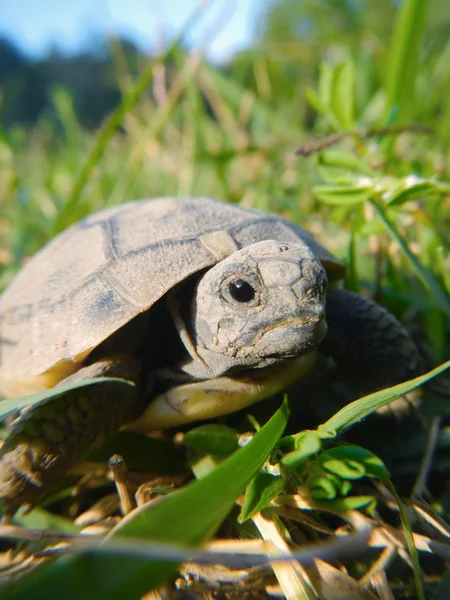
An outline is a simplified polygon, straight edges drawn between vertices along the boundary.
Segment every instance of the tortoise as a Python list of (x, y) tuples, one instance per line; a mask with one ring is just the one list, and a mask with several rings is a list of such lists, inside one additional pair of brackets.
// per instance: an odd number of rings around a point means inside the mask
[(278, 216), (203, 197), (178, 198), (166, 197), (132, 202), (98, 212), (67, 229), (29, 260), (0, 298), (0, 394), (8, 397), (104, 376), (125, 379), (135, 386), (108, 380), (63, 391), (58, 397), (37, 403), (16, 420), (1, 451), (0, 496), (8, 508), (35, 501), (93, 444), (98, 443), (126, 424), (129, 430), (146, 432), (231, 413), (282, 390), (312, 369), (318, 354), (328, 355), (342, 368), (352, 367), (365, 388), (377, 388), (401, 381), (416, 373), (419, 354), (404, 328), (391, 314), (368, 298), (340, 289), (327, 289), (327, 283), (341, 280), (345, 266), (314, 239), (306, 230)]

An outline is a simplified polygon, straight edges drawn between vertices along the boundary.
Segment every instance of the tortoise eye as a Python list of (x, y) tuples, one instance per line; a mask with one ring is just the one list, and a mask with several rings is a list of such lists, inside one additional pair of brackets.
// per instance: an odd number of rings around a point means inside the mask
[(246, 303), (251, 301), (255, 298), (256, 292), (254, 288), (247, 282), (243, 280), (237, 280), (236, 282), (230, 283), (229, 287), (229, 291), (232, 298), (237, 301), (242, 303)]

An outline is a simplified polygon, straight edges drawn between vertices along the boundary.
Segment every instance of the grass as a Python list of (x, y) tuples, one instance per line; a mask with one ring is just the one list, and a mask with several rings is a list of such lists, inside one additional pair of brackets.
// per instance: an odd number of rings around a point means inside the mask
[[(450, 274), (448, 253), (450, 221), (448, 146), (448, 68), (443, 77), (442, 56), (420, 59), (426, 3), (405, 0), (399, 12), (390, 48), (385, 49), (386, 76), (367, 85), (367, 60), (373, 60), (371, 72), (381, 69), (377, 55), (358, 62), (345, 47), (342, 60), (313, 65), (319, 77), (306, 83), (290, 76), (297, 68), (294, 51), (278, 70), (268, 58), (267, 48), (253, 49), (225, 70), (211, 67), (197, 53), (185, 53), (175, 43), (161, 60), (154, 61), (124, 93), (122, 104), (97, 134), (83, 129), (73, 111), (70, 96), (62, 89), (54, 90), (54, 117), (43, 119), (35, 128), (4, 131), (0, 143), (0, 286), (6, 286), (23, 261), (61, 230), (89, 213), (131, 199), (170, 195), (206, 195), (283, 215), (309, 229), (323, 244), (347, 263), (346, 287), (376, 298), (410, 327), (432, 367), (450, 357), (448, 329)], [(271, 531), (271, 543), (283, 549), (288, 539), (294, 552), (306, 541), (321, 540), (335, 532), (325, 515), (347, 515), (356, 534), (372, 530), (371, 544), (376, 545), (376, 532), (385, 529), (402, 537), (385, 471), (378, 471), (378, 492), (366, 477), (360, 488), (352, 487), (351, 473), (374, 476), (366, 464), (374, 459), (356, 452), (339, 463), (339, 473), (331, 476), (322, 469), (329, 443), (316, 436), (305, 438), (298, 431), (298, 437), (279, 439), (279, 452), (285, 455), (283, 468), (280, 453), (266, 467), (273, 477), (258, 479), (245, 503), (266, 510), (262, 516), (279, 527), (276, 533), (258, 516), (241, 524), (233, 512), (221, 531), (248, 540)], [(63, 482), (53, 499), (17, 521), (28, 531), (43, 517), (45, 530), (60, 531), (91, 510), (92, 503), (111, 493), (104, 465), (99, 473), (84, 490), (73, 492), (73, 481)], [(441, 594), (448, 575), (436, 590), (435, 577), (445, 571), (442, 562), (423, 559), (421, 573), (415, 556), (413, 573), (379, 563), (378, 574), (386, 570), (396, 594)], [(424, 432), (416, 429), (408, 441), (392, 439), (383, 455), (403, 492), (420, 472)], [(445, 484), (432, 478), (436, 468), (447, 468), (448, 428), (443, 427), (427, 472), (434, 495), (428, 508), (428, 525), (439, 531), (439, 518), (448, 519), (449, 496)], [(291, 570), (277, 567), (278, 581), (287, 597), (299, 589), (308, 598), (307, 577), (301, 569)], [(347, 561), (339, 576), (376, 582), (377, 557), (361, 561)], [(426, 424), (447, 417), (444, 382), (430, 394), (424, 410)], [(299, 158), (295, 150), (317, 137), (335, 133), (341, 138), (338, 144)], [(407, 546), (425, 547), (430, 542), (416, 531), (408, 533), (401, 543), (383, 546), (384, 551), (404, 558)], [(208, 472), (221, 460), (203, 447), (193, 467), (195, 474)], [(418, 514), (418, 499), (409, 499), (400, 514)], [(100, 510), (110, 520), (107, 530), (118, 521), (117, 512)], [(293, 522), (304, 528), (303, 538), (286, 529)], [(184, 484), (184, 478), (152, 486), (160, 488)], [(299, 98), (307, 96), (311, 108), (299, 111)], [(407, 127), (414, 122), (430, 127), (428, 133)], [(385, 130), (386, 126), (407, 125), (403, 132)], [(378, 500), (379, 512), (373, 512), (373, 499)], [(359, 82), (364, 82), (365, 96), (361, 97)], [(260, 586), (274, 585), (269, 576)], [(88, 557), (78, 563), (88, 570)], [(406, 56), (415, 58), (404, 69)], [(32, 562), (40, 561), (32, 548)], [(321, 575), (324, 584), (332, 575)]]

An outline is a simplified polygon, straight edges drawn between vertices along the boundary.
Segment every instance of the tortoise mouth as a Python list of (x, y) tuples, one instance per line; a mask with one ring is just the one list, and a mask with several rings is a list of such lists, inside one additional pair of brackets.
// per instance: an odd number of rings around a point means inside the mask
[(305, 321), (293, 323), (292, 322), (280, 324), (264, 334), (255, 345), (255, 352), (258, 356), (266, 358), (279, 359), (293, 358), (315, 350), (324, 338), (327, 330), (327, 326), (323, 316), (317, 316), (312, 318), (310, 323), (305, 323)]

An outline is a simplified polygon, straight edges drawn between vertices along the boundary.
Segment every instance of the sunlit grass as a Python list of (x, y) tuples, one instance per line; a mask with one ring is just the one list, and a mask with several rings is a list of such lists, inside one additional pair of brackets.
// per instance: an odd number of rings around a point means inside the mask
[[(449, 239), (450, 219), (448, 152), (448, 110), (439, 111), (443, 86), (442, 81), (435, 85), (437, 57), (432, 68), (419, 63), (420, 29), (414, 29), (414, 12), (425, 8), (412, 1), (403, 4), (391, 50), (391, 66), (385, 82), (361, 103), (359, 82), (365, 80), (367, 63), (354, 62), (349, 54), (337, 65), (331, 60), (323, 66), (315, 65), (318, 80), (311, 80), (308, 97), (312, 107), (305, 109), (305, 82), (286, 77), (296, 70), (295, 59), (281, 72), (267, 58), (267, 48), (254, 49), (226, 69), (212, 68), (199, 54), (182, 52), (175, 44), (170, 50), (170, 60), (155, 61), (128, 90), (121, 105), (100, 132), (87, 131), (80, 125), (66, 90), (56, 90), (53, 96), (54, 117), (43, 119), (31, 132), (20, 127), (3, 132), (0, 144), (0, 287), (4, 287), (25, 260), (62, 229), (91, 212), (125, 201), (154, 196), (187, 195), (209, 196), (281, 214), (311, 230), (323, 244), (347, 263), (346, 286), (377, 299), (408, 325), (421, 344), (431, 367), (448, 358), (448, 312), (450, 289)], [(296, 149), (312, 138), (344, 129), (352, 132), (335, 147), (305, 158), (296, 155)], [(413, 121), (432, 125), (429, 134), (410, 130), (400, 134), (364, 136), (368, 129), (394, 123), (399, 112)], [(405, 75), (402, 67), (410, 53), (416, 61)], [(287, 92), (280, 102), (280, 88)], [(404, 76), (408, 94), (403, 93)], [(411, 459), (418, 470), (418, 458)]]

